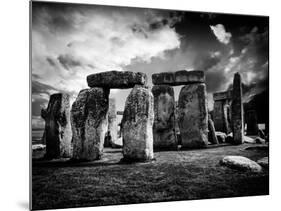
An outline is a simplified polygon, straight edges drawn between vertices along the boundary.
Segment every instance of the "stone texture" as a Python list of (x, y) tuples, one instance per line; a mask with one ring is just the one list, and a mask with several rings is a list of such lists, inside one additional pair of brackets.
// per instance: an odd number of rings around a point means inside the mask
[(227, 135), (225, 133), (217, 131), (218, 132), (215, 132), (217, 138), (219, 143), (225, 143), (226, 141)]
[(229, 115), (230, 111), (229, 101), (223, 100), (218, 100), (214, 102), (214, 124), (217, 131), (228, 133), (230, 132), (230, 117)]
[(47, 109), (42, 109), (41, 114), (42, 117), (45, 121), (45, 126), (44, 137), (46, 144), (46, 153), (45, 158), (50, 159), (64, 157), (70, 157), (72, 153), (72, 148), (71, 144), (72, 134), (70, 122), (70, 107), (69, 94), (58, 93), (50, 96), (50, 98)]
[(182, 148), (199, 148), (206, 147), (208, 143), (208, 119), (206, 89), (206, 85), (202, 83), (200, 84), (192, 84), (184, 86), (181, 90), (179, 95), (178, 106), (178, 118), (181, 137), (182, 143)]
[(255, 139), (255, 143), (258, 144), (265, 144), (266, 143), (265, 139), (264, 139), (260, 137), (256, 137)]
[(227, 100), (231, 100), (232, 96), (232, 90), (228, 90), (228, 91), (221, 92), (217, 92), (213, 94), (213, 100), (216, 101)]
[(241, 77), (239, 73), (235, 73), (234, 77), (233, 86), (232, 101), (231, 110), (232, 122), (233, 142), (235, 144), (242, 144), (244, 141), (244, 126), (243, 113), (242, 94), (242, 90)]
[(112, 70), (114, 71), (110, 71), (93, 74), (87, 76), (87, 82), (89, 87), (94, 87), (113, 88), (124, 89), (128, 88), (132, 88), (137, 84), (141, 85), (145, 85), (147, 82), (147, 78), (146, 74), (140, 72), (120, 71), (116, 71)]
[(214, 124), (211, 118), (210, 119), (210, 115), (209, 114), (208, 123), (208, 141), (213, 144), (217, 144), (219, 143), (217, 137), (215, 133), (215, 129)]
[(100, 159), (103, 151), (103, 149), (105, 134), (107, 132), (108, 128), (107, 111), (108, 113), (109, 101), (108, 97), (109, 95), (109, 90), (101, 88), (93, 88), (80, 91), (75, 102), (73, 103), (71, 111), (71, 122), (73, 134), (73, 159), (82, 160), (95, 160)]
[(156, 85), (152, 87), (152, 91), (154, 98), (154, 113), (153, 136), (153, 141), (154, 149), (177, 149), (177, 141), (175, 131), (175, 108), (174, 91), (172, 87), (168, 85)]
[(248, 136), (244, 136), (244, 142), (247, 143), (253, 144), (256, 143), (254, 138)]
[(263, 167), (268, 169), (269, 167), (269, 158), (267, 157), (265, 157), (261, 159), (256, 162)]
[(204, 71), (196, 70), (192, 71), (180, 70), (182, 71), (170, 72), (165, 72), (152, 74), (152, 81), (154, 85), (169, 85), (174, 86), (181, 85), (185, 85), (193, 83), (203, 83), (205, 82), (205, 78)]
[(154, 102), (153, 95), (150, 90), (144, 87), (136, 85), (132, 90), (126, 100), (123, 118), (122, 119), (123, 150), (124, 160), (129, 161), (145, 161), (153, 159), (153, 133), (154, 111)]
[(120, 145), (121, 144), (122, 146), (122, 143), (119, 143), (118, 140), (118, 128), (117, 117), (116, 104), (116, 100), (114, 98), (110, 98), (109, 101), (108, 121), (108, 130), (110, 138), (109, 145), (109, 146), (114, 148)]
[(221, 164), (226, 166), (232, 168), (239, 170), (245, 171), (260, 172), (262, 171), (262, 167), (257, 163), (256, 162), (249, 159), (245, 157), (241, 156), (226, 156), (221, 160)]
[(250, 110), (246, 112), (246, 116), (247, 132), (246, 130), (247, 135), (258, 135), (259, 131), (257, 119), (257, 115), (255, 110)]

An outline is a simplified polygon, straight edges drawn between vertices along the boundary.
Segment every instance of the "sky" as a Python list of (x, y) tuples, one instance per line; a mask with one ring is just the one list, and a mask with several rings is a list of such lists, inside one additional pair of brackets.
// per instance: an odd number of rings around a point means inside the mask
[[(152, 86), (151, 77), (153, 73), (177, 71), (182, 70), (201, 70), (205, 71), (208, 97), (208, 107), (211, 111), (213, 107), (212, 93), (223, 91), (231, 88), (234, 73), (240, 72), (247, 98), (259, 93), (268, 88), (268, 75), (269, 59), (268, 52), (269, 32), (268, 17), (210, 13), (122, 7), (38, 2), (32, 2), (32, 20), (31, 24), (32, 46), (31, 50), (32, 62), (32, 128), (42, 128), (45, 124), (40, 116), (41, 108), (48, 106), (49, 95), (59, 92), (64, 92), (70, 94), (72, 103), (81, 89), (88, 88), (86, 78), (90, 74), (112, 70), (142, 72), (147, 74), (150, 86)], [(130, 92), (130, 89), (111, 89), (109, 97), (116, 98), (117, 110), (123, 110), (126, 98)], [(182, 86), (176, 86), (175, 91), (175, 100), (178, 100), (179, 92)]]

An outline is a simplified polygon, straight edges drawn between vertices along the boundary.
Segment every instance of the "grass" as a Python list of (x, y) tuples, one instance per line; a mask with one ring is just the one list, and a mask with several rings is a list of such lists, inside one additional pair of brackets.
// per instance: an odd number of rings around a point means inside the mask
[(179, 151), (164, 151), (155, 153), (156, 161), (149, 163), (141, 163), (123, 164), (119, 162), (122, 157), (121, 149), (106, 149), (102, 160), (93, 162), (81, 163), (72, 163), (66, 160), (45, 161), (41, 160), (33, 160), (32, 197), (33, 209), (49, 209), (88, 206), (94, 206), (120, 204), (153, 202), (177, 200), (205, 199), (209, 198), (230, 197), (258, 195), (265, 195), (269, 193), (269, 178), (268, 169), (260, 173), (243, 172), (219, 165), (219, 161), (226, 155), (242, 155), (255, 161), (269, 154), (266, 150), (244, 150), (248, 145), (244, 144), (239, 146), (226, 146), (199, 150)]

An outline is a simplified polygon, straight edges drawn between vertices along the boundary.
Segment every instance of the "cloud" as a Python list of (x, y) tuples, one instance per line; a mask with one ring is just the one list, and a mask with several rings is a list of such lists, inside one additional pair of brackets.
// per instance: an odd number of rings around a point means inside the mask
[(212, 31), (218, 40), (220, 42), (224, 44), (228, 44), (229, 43), (232, 36), (233, 35), (229, 32), (226, 32), (224, 25), (220, 24), (218, 24), (214, 26), (210, 25), (210, 27)]

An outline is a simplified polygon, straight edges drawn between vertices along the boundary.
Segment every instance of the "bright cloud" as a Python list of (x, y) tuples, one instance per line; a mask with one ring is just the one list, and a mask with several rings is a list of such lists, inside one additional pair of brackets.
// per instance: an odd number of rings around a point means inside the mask
[(224, 25), (220, 24), (218, 24), (214, 26), (211, 25), (210, 27), (214, 34), (218, 40), (220, 42), (224, 44), (228, 44), (229, 43), (232, 36), (233, 35), (229, 32), (226, 32)]

